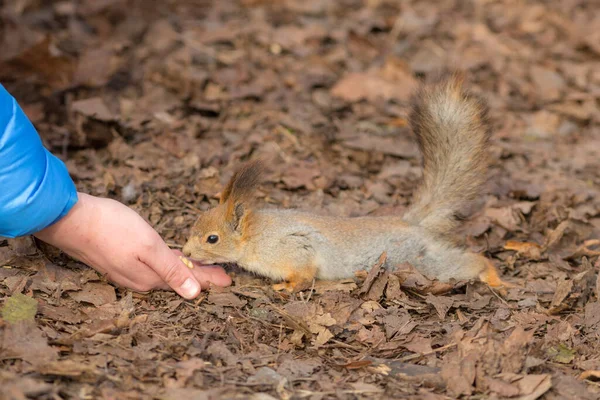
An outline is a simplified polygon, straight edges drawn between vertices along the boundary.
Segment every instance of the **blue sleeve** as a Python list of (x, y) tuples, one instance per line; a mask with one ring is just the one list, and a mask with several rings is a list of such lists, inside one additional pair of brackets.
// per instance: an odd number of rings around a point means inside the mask
[(78, 200), (76, 188), (63, 162), (53, 155), (44, 147), (36, 130), (16, 101), (0, 83), (0, 236), (10, 238), (33, 234), (51, 225), (67, 214)]

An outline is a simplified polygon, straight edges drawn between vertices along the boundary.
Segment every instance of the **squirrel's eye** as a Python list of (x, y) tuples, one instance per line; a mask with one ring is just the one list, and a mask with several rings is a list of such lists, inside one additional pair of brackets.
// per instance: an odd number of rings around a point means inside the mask
[(206, 238), (207, 243), (214, 244), (218, 242), (219, 238), (217, 235), (211, 235)]

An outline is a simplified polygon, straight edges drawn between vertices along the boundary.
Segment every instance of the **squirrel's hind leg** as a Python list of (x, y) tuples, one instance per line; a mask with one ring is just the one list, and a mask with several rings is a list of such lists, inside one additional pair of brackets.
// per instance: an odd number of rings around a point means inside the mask
[(482, 256), (485, 266), (484, 270), (479, 274), (479, 278), (482, 282), (487, 283), (490, 287), (495, 288), (505, 288), (503, 289), (511, 288), (515, 288), (519, 286), (510, 283), (505, 281), (500, 277), (496, 268), (492, 262), (488, 259)]
[(286, 273), (284, 277), (284, 281), (280, 283), (272, 285), (272, 288), (277, 291), (286, 290), (289, 292), (296, 292), (308, 289), (312, 286), (313, 281), (316, 277), (317, 268), (314, 266), (305, 266), (298, 268), (298, 267), (286, 269)]

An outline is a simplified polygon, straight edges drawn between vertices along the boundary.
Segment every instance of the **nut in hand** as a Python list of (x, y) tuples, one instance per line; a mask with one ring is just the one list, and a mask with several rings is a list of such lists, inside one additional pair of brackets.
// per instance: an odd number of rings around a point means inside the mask
[(193, 269), (194, 267), (193, 263), (187, 258), (183, 256), (179, 256), (179, 258), (188, 268)]

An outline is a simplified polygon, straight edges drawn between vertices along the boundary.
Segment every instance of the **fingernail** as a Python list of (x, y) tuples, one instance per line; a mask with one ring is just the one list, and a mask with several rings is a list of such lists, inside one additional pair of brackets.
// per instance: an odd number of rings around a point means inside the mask
[(199, 285), (196, 281), (191, 278), (187, 278), (184, 282), (180, 288), (181, 291), (184, 297), (191, 299), (191, 298), (195, 298), (198, 294), (200, 290), (200, 286)]

